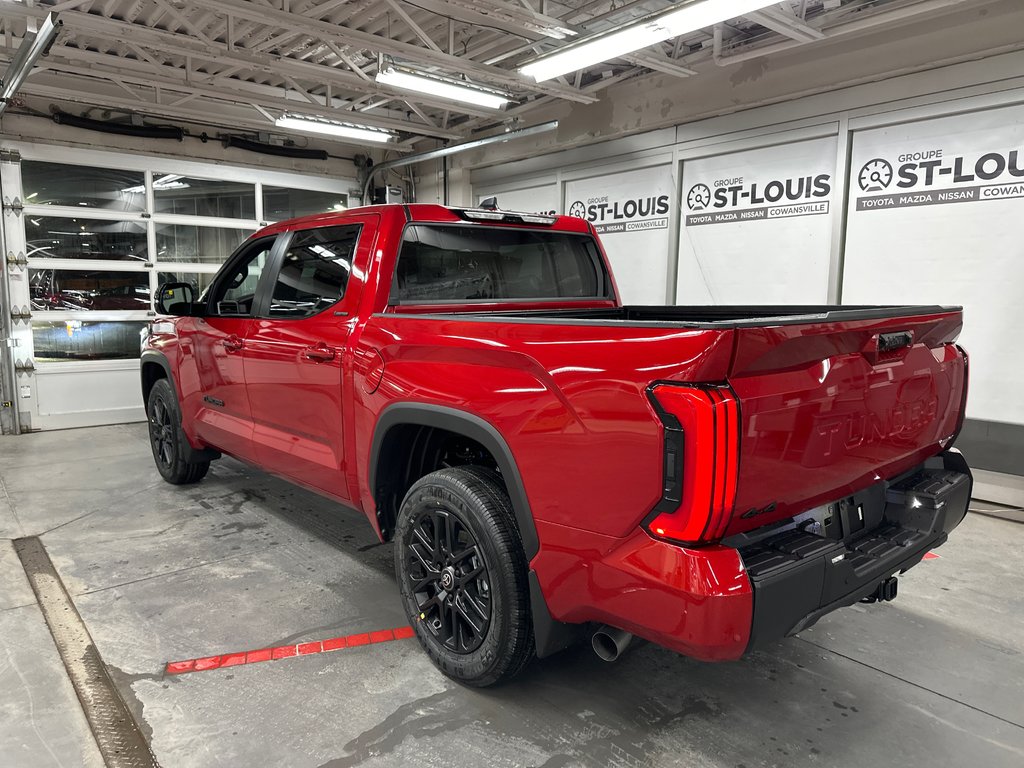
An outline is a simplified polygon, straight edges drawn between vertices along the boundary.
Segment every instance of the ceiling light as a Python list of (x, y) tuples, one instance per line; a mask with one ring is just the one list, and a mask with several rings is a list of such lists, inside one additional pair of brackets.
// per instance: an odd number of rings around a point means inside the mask
[(378, 84), (435, 96), (442, 98), (490, 108), (497, 109), (508, 103), (509, 98), (501, 93), (467, 85), (429, 75), (410, 72), (393, 68), (378, 71), (376, 78)]
[(602, 62), (608, 61), (656, 44), (774, 4), (773, 0), (698, 0), (666, 14), (647, 19), (619, 31), (603, 35), (570, 47), (521, 67), (520, 72), (540, 82)]
[(394, 134), (385, 130), (354, 125), (315, 118), (284, 115), (275, 121), (276, 127), (306, 132), (319, 133), (338, 137), (377, 142), (388, 142), (394, 138)]

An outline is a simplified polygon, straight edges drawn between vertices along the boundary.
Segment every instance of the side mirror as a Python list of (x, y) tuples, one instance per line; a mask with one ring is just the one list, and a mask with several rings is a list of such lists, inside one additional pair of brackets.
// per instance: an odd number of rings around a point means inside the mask
[(192, 316), (198, 314), (195, 302), (197, 295), (196, 289), (191, 283), (181, 282), (168, 282), (160, 285), (156, 295), (156, 309), (159, 314), (182, 316)]

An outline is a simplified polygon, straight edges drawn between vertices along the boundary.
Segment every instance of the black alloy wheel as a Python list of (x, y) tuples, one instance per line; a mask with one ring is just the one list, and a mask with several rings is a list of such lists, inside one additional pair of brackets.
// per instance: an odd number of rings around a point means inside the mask
[(185, 439), (181, 432), (181, 416), (175, 392), (168, 379), (159, 379), (153, 385), (148, 396), (146, 406), (150, 443), (156, 467), (163, 478), (168, 482), (174, 484), (191, 484), (199, 481), (208, 473), (210, 461), (191, 462), (187, 460), (184, 453)]
[(491, 620), (491, 592), (487, 565), (477, 541), (465, 523), (452, 510), (437, 508), (421, 511), (413, 521), (405, 554), (410, 591), (415, 595), (420, 620), (444, 647), (456, 653), (464, 654), (477, 650), (486, 636)]
[(415, 482), (406, 494), (398, 514), (395, 531), (395, 564), (403, 607), (424, 651), (444, 674), (466, 685), (485, 687), (508, 679), (519, 673), (535, 655), (528, 577), (528, 565), (511, 502), (500, 474), (489, 468), (466, 465), (434, 471)]
[(173, 467), (177, 452), (176, 435), (169, 410), (165, 401), (161, 398), (155, 398), (149, 417), (149, 431), (155, 460), (162, 469), (169, 470)]

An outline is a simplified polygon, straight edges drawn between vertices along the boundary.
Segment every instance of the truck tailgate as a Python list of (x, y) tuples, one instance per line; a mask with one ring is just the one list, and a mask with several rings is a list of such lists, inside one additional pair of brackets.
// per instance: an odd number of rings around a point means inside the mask
[(828, 321), (737, 328), (729, 381), (740, 404), (740, 458), (735, 508), (726, 535), (748, 531), (851, 495), (877, 481), (907, 471), (950, 444), (961, 423), (966, 387), (966, 358), (953, 343), (962, 327), (962, 312), (952, 310), (923, 315), (842, 321), (838, 316)]

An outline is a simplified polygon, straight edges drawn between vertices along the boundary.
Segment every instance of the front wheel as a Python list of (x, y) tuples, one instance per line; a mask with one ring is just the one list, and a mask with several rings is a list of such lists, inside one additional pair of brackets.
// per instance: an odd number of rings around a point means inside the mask
[(518, 674), (535, 654), (530, 611), (526, 559), (508, 496), (498, 474), (482, 467), (466, 466), (437, 471), (418, 480), (407, 493), (398, 515), (395, 548), (396, 568), (403, 606), (422, 646), (441, 671), (459, 682), (478, 687), (488, 686)]
[(206, 475), (210, 465), (210, 461), (190, 462), (184, 458), (183, 446), (185, 438), (181, 431), (181, 418), (176, 396), (168, 379), (159, 379), (154, 383), (147, 400), (147, 415), (151, 448), (158, 471), (167, 482), (178, 485), (196, 483)]

